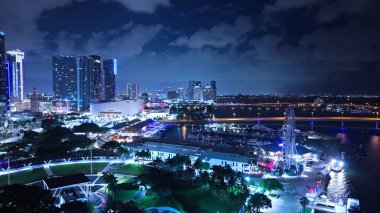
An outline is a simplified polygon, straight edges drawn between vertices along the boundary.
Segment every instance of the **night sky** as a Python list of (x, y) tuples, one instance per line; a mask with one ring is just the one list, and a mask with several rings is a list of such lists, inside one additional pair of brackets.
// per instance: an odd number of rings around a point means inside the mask
[(204, 81), (217, 80), (219, 94), (252, 93), (303, 93), (380, 94), (380, 0), (246, 0), (242, 1), (204, 0), (104, 0), (79, 1), (61, 0), (0, 0), (0, 30), (6, 33), (7, 50), (19, 48), (26, 52), (25, 71), (25, 85), (27, 93), (35, 85), (39, 91), (52, 93), (51, 56), (55, 54), (85, 55), (98, 54), (106, 58), (115, 58), (119, 60), (119, 67), (117, 79), (117, 94), (126, 90), (125, 82), (138, 82), (141, 90), (147, 88), (151, 91), (169, 86), (173, 88), (181, 86), (186, 87), (187, 81), (192, 79)]

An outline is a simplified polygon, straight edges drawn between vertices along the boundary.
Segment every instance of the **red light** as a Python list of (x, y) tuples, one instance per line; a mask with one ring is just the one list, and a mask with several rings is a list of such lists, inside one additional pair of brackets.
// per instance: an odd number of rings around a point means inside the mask
[(52, 118), (50, 116), (46, 119), (51, 120)]

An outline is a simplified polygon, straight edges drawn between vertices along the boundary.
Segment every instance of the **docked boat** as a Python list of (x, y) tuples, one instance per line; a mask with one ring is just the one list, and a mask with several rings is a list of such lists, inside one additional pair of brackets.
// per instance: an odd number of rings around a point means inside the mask
[(307, 138), (307, 139), (312, 140), (319, 140), (323, 139), (323, 136), (315, 131), (309, 131), (305, 133), (305, 134)]
[(334, 159), (332, 159), (329, 165), (329, 167), (330, 171), (337, 172), (337, 173), (342, 171), (344, 165), (343, 161), (338, 161)]

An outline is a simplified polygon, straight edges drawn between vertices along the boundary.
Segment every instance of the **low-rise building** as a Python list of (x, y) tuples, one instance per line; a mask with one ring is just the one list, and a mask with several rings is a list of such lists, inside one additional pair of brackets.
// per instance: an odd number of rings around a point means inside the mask
[(162, 160), (166, 160), (173, 157), (178, 154), (184, 155), (188, 155), (192, 161), (193, 161), (200, 157), (203, 161), (208, 162), (212, 166), (216, 165), (223, 166), (230, 165), (232, 169), (238, 172), (249, 173), (253, 170), (252, 160), (248, 157), (229, 153), (217, 152), (210, 150), (206, 150), (199, 147), (193, 146), (188, 146), (176, 144), (170, 144), (151, 142), (147, 142), (143, 144), (136, 146), (130, 146), (133, 150), (137, 151), (144, 150), (149, 150), (151, 153), (151, 159), (153, 160), (158, 158)]

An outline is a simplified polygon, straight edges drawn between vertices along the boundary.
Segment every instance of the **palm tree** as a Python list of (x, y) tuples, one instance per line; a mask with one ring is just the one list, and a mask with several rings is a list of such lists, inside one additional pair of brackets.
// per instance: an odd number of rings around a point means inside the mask
[(305, 212), (305, 207), (311, 202), (307, 199), (309, 198), (304, 197), (300, 198), (300, 201), (299, 201), (302, 206), (302, 212)]
[(142, 160), (140, 159), (144, 160), (143, 163), (145, 160), (149, 160), (151, 157), (151, 152), (148, 150), (142, 150), (137, 152), (136, 152), (135, 156), (138, 160)]
[(117, 186), (117, 180), (113, 173), (108, 172), (104, 172), (103, 175), (104, 182), (108, 185), (107, 186), (108, 194), (111, 193), (112, 200), (114, 197), (114, 192)]
[(264, 208), (265, 209), (270, 208), (272, 207), (271, 200), (265, 195), (261, 193), (257, 193), (252, 195), (251, 195), (248, 200), (248, 202), (245, 206), (245, 212), (260, 212), (260, 209)]

